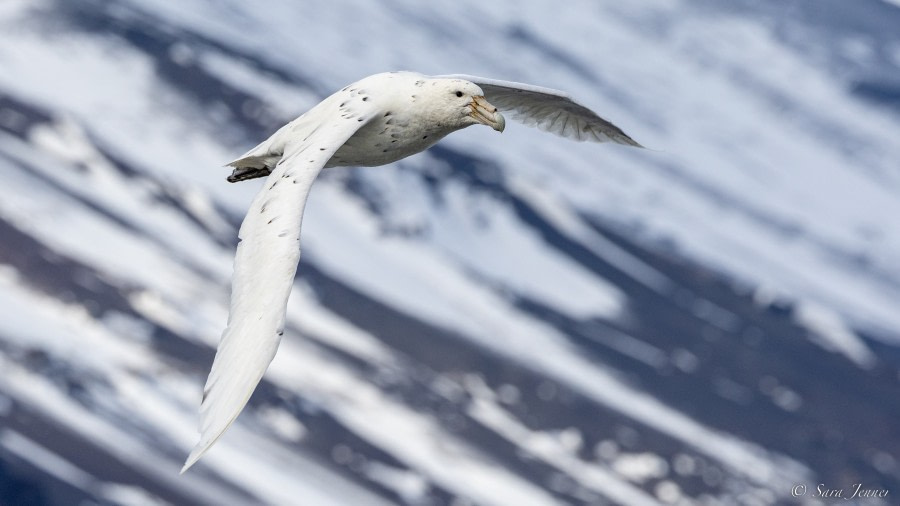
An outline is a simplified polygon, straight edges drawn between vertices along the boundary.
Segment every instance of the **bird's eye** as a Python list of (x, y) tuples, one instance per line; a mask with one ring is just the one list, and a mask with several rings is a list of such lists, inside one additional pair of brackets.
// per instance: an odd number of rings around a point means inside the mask
[(462, 97), (463, 95), (464, 94), (460, 91), (456, 91), (455, 94), (458, 97)]

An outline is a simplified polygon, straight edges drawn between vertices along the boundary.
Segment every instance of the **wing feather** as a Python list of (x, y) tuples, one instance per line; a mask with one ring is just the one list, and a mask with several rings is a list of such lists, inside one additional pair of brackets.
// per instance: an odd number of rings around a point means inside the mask
[(643, 147), (609, 121), (604, 119), (585, 106), (576, 101), (563, 91), (526, 84), (467, 75), (446, 75), (438, 77), (468, 80), (480, 86), (489, 102), (505, 113), (529, 126), (534, 126), (545, 131), (576, 140), (594, 140), (598, 142), (611, 142), (638, 147)]
[(299, 239), (303, 210), (313, 181), (332, 155), (365, 123), (342, 118), (336, 114), (324, 114), (327, 122), (307, 137), (287, 142), (282, 157), (253, 201), (239, 231), (239, 242), (235, 258), (230, 313), (205, 387), (201, 406), (200, 439), (187, 459), (182, 473), (194, 464), (230, 426), (245, 406), (275, 354), (283, 333), (286, 309), (300, 255)]

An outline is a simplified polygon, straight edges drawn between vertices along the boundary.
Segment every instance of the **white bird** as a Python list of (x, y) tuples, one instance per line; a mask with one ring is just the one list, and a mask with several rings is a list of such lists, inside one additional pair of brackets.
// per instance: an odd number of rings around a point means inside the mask
[(228, 165), (234, 168), (228, 182), (268, 176), (264, 186), (255, 197), (240, 228), (233, 275), (230, 313), (204, 390), (199, 431), (202, 436), (186, 460), (182, 473), (192, 466), (228, 428), (243, 409), (274, 356), (283, 333), (286, 307), (300, 255), (299, 243), (302, 215), (310, 188), (322, 168), (340, 166), (375, 166), (387, 164), (425, 150), (451, 132), (480, 123), (501, 132), (506, 128), (502, 110), (525, 123), (568, 138), (640, 146), (623, 131), (560, 91), (517, 83), (460, 75), (432, 77), (410, 72), (391, 72), (370, 76), (339, 90)]

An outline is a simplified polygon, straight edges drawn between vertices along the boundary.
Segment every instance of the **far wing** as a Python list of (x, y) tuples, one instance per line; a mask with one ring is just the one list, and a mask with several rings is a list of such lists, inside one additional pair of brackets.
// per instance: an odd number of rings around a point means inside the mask
[(579, 141), (610, 142), (638, 147), (642, 147), (619, 128), (571, 98), (566, 92), (516, 82), (504, 81), (466, 75), (446, 75), (438, 77), (468, 80), (480, 86), (485, 93), (485, 97), (492, 105), (528, 126), (535, 126), (540, 129), (568, 138)]
[(201, 408), (200, 439), (185, 463), (182, 473), (190, 467), (208, 450), (233, 422), (246, 404), (275, 354), (283, 332), (287, 304), (300, 255), (300, 232), (303, 210), (314, 179), (338, 148), (367, 122), (343, 118), (337, 112), (305, 139), (286, 146), (284, 154), (253, 201), (240, 229), (232, 282), (231, 307), (227, 326), (223, 333), (204, 392)]

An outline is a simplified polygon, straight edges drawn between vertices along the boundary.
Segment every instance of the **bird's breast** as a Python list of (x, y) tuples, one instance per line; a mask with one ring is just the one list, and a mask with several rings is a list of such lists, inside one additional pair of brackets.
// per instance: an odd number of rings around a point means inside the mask
[(332, 157), (325, 167), (346, 166), (377, 166), (391, 163), (417, 153), (423, 151), (454, 130), (443, 125), (428, 125), (402, 115), (387, 111), (358, 130)]

